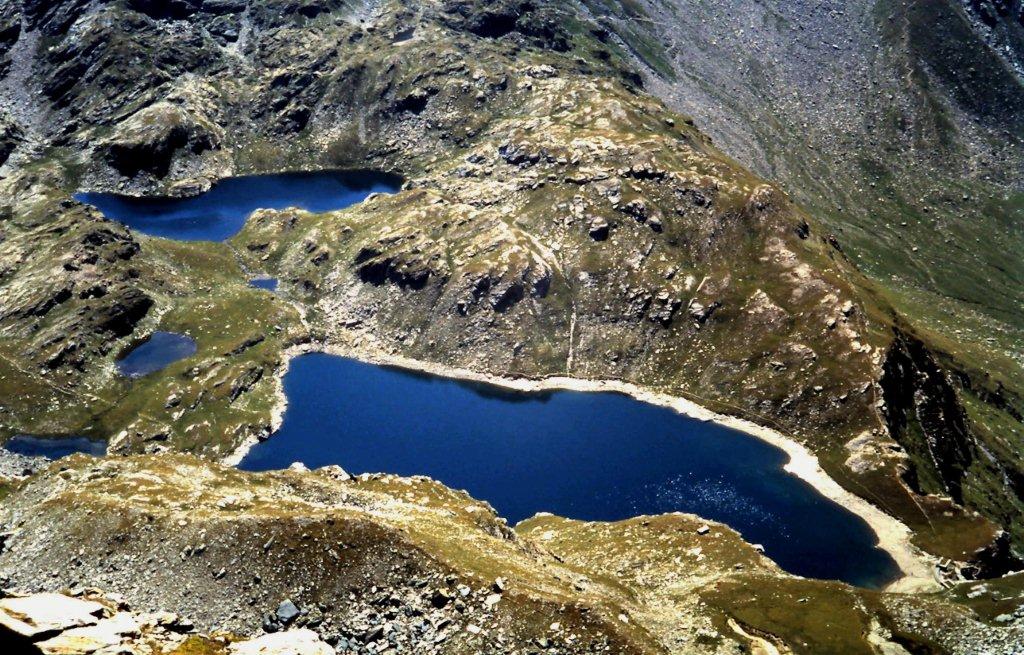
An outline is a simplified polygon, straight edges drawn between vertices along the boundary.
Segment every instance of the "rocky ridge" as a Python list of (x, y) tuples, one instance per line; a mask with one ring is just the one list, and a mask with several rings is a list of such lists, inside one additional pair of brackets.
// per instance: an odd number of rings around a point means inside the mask
[[(787, 576), (727, 527), (682, 514), (637, 518), (613, 524), (587, 523), (539, 515), (511, 529), (488, 506), (426, 479), (374, 475), (351, 478), (338, 468), (250, 475), (187, 456), (163, 455), (100, 460), (79, 455), (52, 466), (7, 498), (0, 516), (5, 532), (0, 571), (7, 586), (32, 595), (67, 590), (87, 599), (97, 592), (82, 589), (84, 583), (118, 591), (86, 614), (122, 625), (134, 622), (142, 632), (155, 631), (172, 646), (193, 632), (242, 650), (241, 640), (307, 629), (337, 652), (500, 652), (737, 653), (767, 647), (794, 652), (901, 653), (932, 646), (934, 652), (968, 653), (983, 643), (994, 653), (1011, 653), (1021, 637), (1021, 616), (978, 616), (943, 597), (885, 594)], [(954, 592), (981, 605), (1001, 596), (1012, 605), (1014, 596), (1003, 587), (968, 585)], [(51, 544), (74, 540), (77, 549), (55, 553)], [(41, 643), (61, 637), (37, 632), (29, 638)]]

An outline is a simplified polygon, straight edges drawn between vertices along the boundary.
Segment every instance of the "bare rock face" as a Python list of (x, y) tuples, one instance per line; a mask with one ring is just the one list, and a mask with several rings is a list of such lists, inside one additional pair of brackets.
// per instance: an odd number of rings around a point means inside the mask
[[(955, 500), (962, 500), (965, 474), (974, 459), (979, 456), (977, 444), (970, 435), (962, 410), (955, 399), (955, 391), (933, 357), (920, 342), (905, 335), (899, 335), (899, 339), (892, 346), (883, 365), (885, 373), (880, 382), (883, 393), (884, 409), (895, 438), (907, 444), (908, 449), (922, 460), (932, 462), (932, 467), (918, 471), (919, 478), (912, 483), (947, 493)], [(918, 435), (915, 440), (910, 433)]]
[(481, 37), (493, 39), (514, 35), (522, 36), (540, 47), (557, 51), (569, 50), (571, 37), (560, 22), (557, 14), (548, 7), (528, 0), (500, 0), (483, 6), (471, 0), (447, 0), (443, 5), (443, 20)]
[(23, 140), (23, 133), (20, 127), (5, 113), (0, 113), (0, 166), (3, 166), (14, 151)]
[(219, 147), (221, 138), (219, 128), (177, 106), (163, 102), (142, 109), (124, 122), (117, 136), (104, 144), (104, 158), (119, 174), (129, 178), (144, 173), (160, 178), (166, 177), (178, 156), (184, 153), (196, 157)]

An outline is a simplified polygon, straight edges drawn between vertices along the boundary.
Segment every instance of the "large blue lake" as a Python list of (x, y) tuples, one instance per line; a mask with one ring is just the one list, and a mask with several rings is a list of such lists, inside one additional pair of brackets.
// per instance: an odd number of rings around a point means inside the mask
[[(781, 451), (753, 437), (616, 394), (565, 392), (522, 394), (355, 362), (317, 353), (294, 360), (284, 382), (289, 404), (281, 431), (251, 451), (240, 466), (249, 470), (278, 469), (300, 460), (310, 467), (339, 464), (352, 473), (375, 472), (429, 476), (488, 501), (512, 524), (541, 511), (584, 520), (617, 520), (644, 514), (690, 512), (725, 523), (740, 531), (749, 542), (763, 544), (768, 555), (790, 572), (810, 577), (838, 579), (866, 586), (880, 586), (899, 574), (894, 561), (875, 546), (875, 536), (864, 522), (782, 469), (788, 457)], [(238, 232), (254, 209), (298, 207), (316, 212), (342, 209), (375, 192), (396, 192), (402, 179), (386, 174), (358, 172), (319, 172), (229, 178), (194, 198), (131, 198), (112, 194), (84, 193), (75, 197), (100, 209), (106, 217), (150, 235), (186, 240), (225, 240)], [(157, 332), (117, 362), (121, 374), (133, 377), (149, 375), (195, 352), (195, 343), (186, 336)], [(88, 441), (70, 443), (26, 437), (11, 441), (9, 447), (60, 456), (65, 448), (89, 451), (99, 447)], [(273, 291), (277, 280), (257, 279), (252, 284)]]
[(183, 198), (149, 197), (139, 198), (107, 193), (81, 193), (74, 195), (77, 200), (93, 205), (109, 219), (118, 221), (147, 235), (183, 240), (223, 241), (240, 231), (249, 215), (257, 209), (282, 209), (294, 207), (314, 212), (324, 212), (342, 209), (363, 200), (373, 192), (397, 192), (402, 182), (400, 177), (383, 173), (350, 171), (329, 171), (234, 177), (222, 180), (207, 192), (195, 197)]
[(280, 432), (251, 450), (239, 466), (254, 471), (284, 468), (299, 460), (311, 468), (337, 463), (351, 473), (380, 472), (427, 475), (490, 502), (512, 524), (541, 511), (584, 520), (618, 520), (645, 514), (689, 512), (729, 524), (790, 572), (810, 577), (837, 579), (865, 586), (881, 586), (899, 574), (893, 559), (875, 546), (875, 536), (863, 520), (826, 498), (803, 481), (783, 471), (788, 455), (754, 437), (612, 393), (557, 392), (528, 395), (368, 364), (324, 354), (310, 354), (294, 359), (284, 381), (289, 403)]

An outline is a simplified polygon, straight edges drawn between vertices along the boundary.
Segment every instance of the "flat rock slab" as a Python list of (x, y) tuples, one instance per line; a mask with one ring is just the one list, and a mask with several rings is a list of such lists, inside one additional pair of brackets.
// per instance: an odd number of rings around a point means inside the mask
[(45, 655), (89, 655), (105, 649), (115, 649), (121, 645), (126, 638), (138, 636), (141, 629), (135, 619), (128, 613), (120, 613), (108, 619), (104, 619), (92, 626), (73, 628), (37, 644)]
[(296, 629), (267, 635), (251, 640), (232, 644), (229, 648), (229, 652), (233, 655), (334, 655), (334, 650), (327, 644), (320, 639), (316, 633), (308, 629)]
[(0, 599), (0, 624), (21, 635), (34, 640), (42, 639), (57, 633), (74, 628), (95, 625), (104, 612), (104, 606), (97, 602), (78, 599), (54, 593), (42, 593), (23, 597), (8, 598)]

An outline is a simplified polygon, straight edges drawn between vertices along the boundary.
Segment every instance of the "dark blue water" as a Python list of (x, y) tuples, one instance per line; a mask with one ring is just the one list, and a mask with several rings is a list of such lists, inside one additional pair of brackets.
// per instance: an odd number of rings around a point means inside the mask
[(177, 361), (190, 356), (196, 352), (196, 342), (188, 336), (167, 332), (157, 331), (144, 341), (135, 346), (117, 361), (117, 368), (122, 375), (133, 378), (141, 377), (160, 370)]
[(91, 440), (84, 437), (42, 437), (26, 435), (15, 435), (2, 446), (8, 451), (26, 456), (37, 457), (44, 457), (51, 460), (61, 458), (76, 453), (83, 453), (102, 457), (106, 452), (106, 442), (101, 440)]
[(97, 207), (108, 219), (115, 220), (148, 235), (184, 240), (223, 241), (240, 231), (249, 215), (257, 209), (282, 209), (293, 207), (319, 212), (342, 209), (363, 200), (373, 192), (396, 192), (403, 182), (397, 176), (368, 172), (334, 172), (283, 174), (226, 178), (202, 195), (189, 198), (137, 198), (105, 193), (78, 193), (74, 198)]
[(766, 553), (788, 571), (810, 577), (837, 579), (866, 586), (879, 586), (893, 579), (899, 571), (889, 556), (875, 547), (875, 537), (863, 520), (824, 497), (807, 484), (782, 470), (789, 457), (778, 449), (745, 434), (612, 393), (555, 392), (529, 395), (370, 365), (319, 353), (295, 358), (283, 382), (289, 403), (280, 432), (254, 448), (239, 466), (248, 470), (280, 469), (300, 460), (311, 468), (336, 463), (352, 473), (375, 472), (429, 476), (490, 502), (512, 524), (541, 511), (583, 520), (619, 520), (638, 515), (683, 511), (727, 523), (751, 542), (765, 545)]
[(254, 287), (267, 290), (272, 292), (276, 292), (278, 285), (278, 278), (258, 278), (256, 279), (250, 280), (250, 285)]

